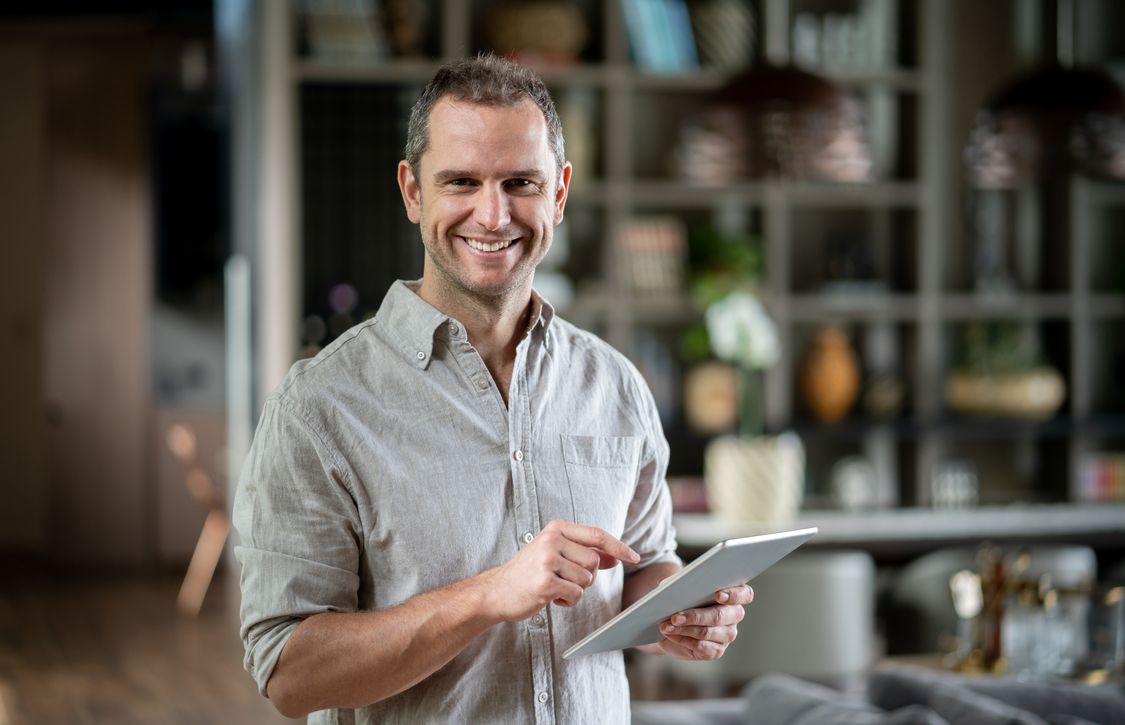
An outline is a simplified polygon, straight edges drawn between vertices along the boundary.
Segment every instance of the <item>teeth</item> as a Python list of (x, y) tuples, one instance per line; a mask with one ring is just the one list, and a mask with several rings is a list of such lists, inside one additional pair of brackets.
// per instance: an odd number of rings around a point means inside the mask
[(466, 240), (469, 244), (472, 247), (479, 250), (492, 252), (509, 247), (512, 244), (510, 240), (490, 244), (480, 242), (474, 239), (466, 238)]

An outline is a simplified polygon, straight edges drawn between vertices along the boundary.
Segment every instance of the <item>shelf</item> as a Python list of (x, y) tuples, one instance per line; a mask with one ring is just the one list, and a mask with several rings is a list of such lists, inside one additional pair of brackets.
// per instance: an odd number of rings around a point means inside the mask
[(918, 71), (906, 69), (865, 70), (861, 69), (849, 69), (837, 70), (825, 68), (812, 71), (821, 74), (845, 88), (863, 88), (875, 86), (889, 87), (901, 90), (919, 92), (924, 89), (923, 76)]
[(703, 312), (693, 300), (686, 296), (653, 297), (649, 298), (620, 296), (615, 298), (603, 292), (581, 294), (562, 314), (563, 318), (582, 321), (604, 320), (614, 317), (627, 317), (637, 323), (649, 325), (677, 325), (692, 324), (703, 320)]
[(1102, 318), (1125, 317), (1125, 295), (1119, 294), (1114, 294), (1098, 293), (1090, 296), (1089, 301), (1089, 314), (1095, 318)]
[[(728, 71), (705, 69), (692, 72), (660, 73), (640, 70), (629, 64), (576, 64), (534, 68), (548, 85), (580, 84), (606, 86), (627, 85), (638, 90), (660, 92), (679, 91), (708, 93), (721, 90), (737, 75)], [(427, 82), (443, 61), (429, 59), (394, 59), (379, 63), (337, 63), (298, 58), (293, 65), (293, 76), (300, 81), (368, 83), (409, 82)], [(847, 88), (863, 88), (873, 86), (885, 86), (903, 90), (919, 91), (922, 87), (921, 75), (917, 71), (893, 69), (882, 71), (822, 71), (826, 77)]]
[(914, 321), (918, 314), (919, 305), (917, 295), (884, 293), (880, 294), (801, 294), (791, 296), (788, 300), (788, 312), (791, 320), (797, 322), (864, 321)]
[(415, 83), (425, 85), (432, 77), (441, 63), (431, 60), (396, 60), (378, 64), (349, 64), (329, 63), (305, 60), (298, 60), (292, 64), (292, 75), (294, 80), (300, 82), (371, 84)]
[(895, 544), (903, 542), (918, 544), (943, 545), (969, 541), (1011, 539), (1023, 540), (1048, 537), (1087, 537), (1108, 535), (1125, 540), (1125, 504), (1018, 504), (954, 510), (937, 510), (925, 508), (905, 508), (862, 513), (835, 511), (802, 511), (795, 521), (783, 523), (739, 523), (723, 521), (709, 514), (674, 514), (673, 519), (680, 546), (704, 550), (725, 539), (810, 526), (816, 526), (820, 531), (808, 544), (814, 546), (858, 546), (866, 544)]
[(621, 193), (635, 206), (658, 206), (662, 208), (687, 209), (712, 208), (733, 202), (754, 206), (770, 203), (785, 203), (793, 206), (825, 208), (855, 208), (862, 209), (894, 207), (913, 207), (918, 205), (920, 196), (918, 183), (910, 182), (884, 182), (869, 184), (842, 184), (775, 181), (748, 182), (730, 185), (702, 186), (671, 180), (639, 180), (622, 186)]
[(1002, 441), (1028, 437), (1038, 439), (1065, 438), (1080, 434), (1087, 435), (1125, 436), (1125, 415), (1093, 415), (1078, 421), (1066, 415), (1061, 415), (1042, 421), (994, 418), (972, 418), (950, 415), (930, 421), (923, 421), (907, 416), (886, 420), (860, 416), (848, 417), (834, 424), (824, 424), (805, 417), (792, 419), (785, 428), (795, 432), (804, 439), (819, 440), (858, 440), (876, 429), (890, 429), (899, 440), (915, 439), (923, 435), (934, 435), (949, 440), (965, 439)]
[(1072, 296), (1067, 294), (1019, 294), (995, 296), (966, 293), (945, 294), (941, 299), (942, 316), (948, 320), (1004, 319), (1015, 318), (1067, 318), (1072, 310)]

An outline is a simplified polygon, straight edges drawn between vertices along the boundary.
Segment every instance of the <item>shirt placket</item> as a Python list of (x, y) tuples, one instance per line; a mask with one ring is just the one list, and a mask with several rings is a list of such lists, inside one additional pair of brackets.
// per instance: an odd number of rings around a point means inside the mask
[[(513, 379), (509, 389), (509, 445), (513, 485), (518, 499), (527, 502), (517, 514), (518, 530), (524, 532), (519, 543), (520, 548), (530, 543), (542, 525), (535, 486), (534, 465), (535, 452), (530, 445), (532, 439), (530, 397), (527, 387), (527, 369), (531, 334), (518, 347)], [(553, 725), (555, 721), (553, 666), (551, 656), (549, 606), (545, 608), (524, 622), (530, 643), (534, 699), (535, 722)]]

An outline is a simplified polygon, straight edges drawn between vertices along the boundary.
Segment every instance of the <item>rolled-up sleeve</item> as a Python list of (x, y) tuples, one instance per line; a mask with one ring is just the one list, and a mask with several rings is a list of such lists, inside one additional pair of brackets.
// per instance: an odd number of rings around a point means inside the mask
[(245, 646), (245, 667), (256, 680), (262, 695), (290, 633), (308, 616), (329, 611), (351, 612), (358, 608), (360, 540), (361, 526), (355, 499), (350, 490), (351, 474), (341, 463), (341, 457), (325, 443), (327, 436), (298, 411), (287, 408), (282, 400), (271, 398), (267, 403), (243, 470), (233, 508), (233, 521), (242, 541), (234, 550), (241, 565), (241, 636)]

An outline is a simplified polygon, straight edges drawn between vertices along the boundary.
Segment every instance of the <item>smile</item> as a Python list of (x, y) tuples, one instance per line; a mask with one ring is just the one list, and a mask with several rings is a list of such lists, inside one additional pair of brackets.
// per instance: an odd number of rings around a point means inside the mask
[(462, 237), (473, 248), (481, 251), (492, 252), (507, 248), (512, 244), (512, 239), (494, 243), (488, 243), (480, 242), (474, 239)]

